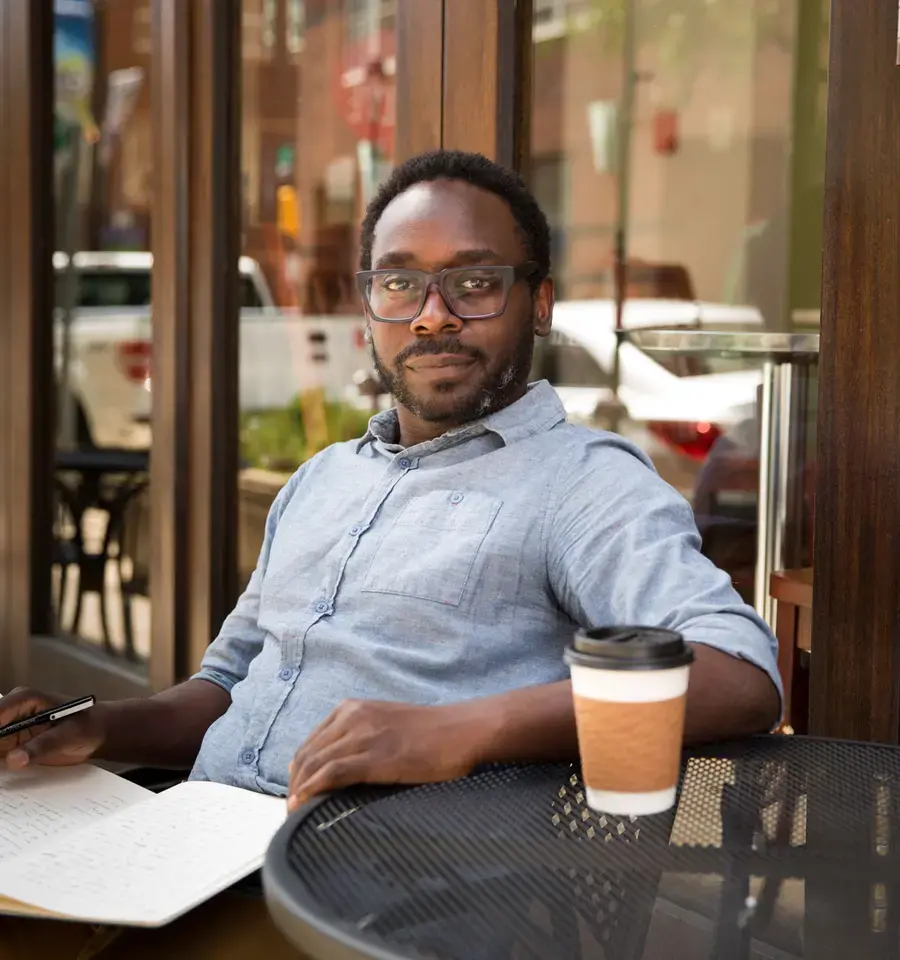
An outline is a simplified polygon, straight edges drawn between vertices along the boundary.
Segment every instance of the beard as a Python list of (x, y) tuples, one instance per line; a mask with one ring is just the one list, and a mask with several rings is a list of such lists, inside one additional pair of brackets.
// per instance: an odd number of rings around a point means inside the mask
[[(534, 340), (534, 321), (530, 319), (523, 327), (521, 336), (508, 353), (493, 360), (477, 348), (463, 345), (457, 336), (452, 335), (432, 340), (421, 340), (413, 343), (398, 354), (389, 367), (378, 354), (374, 344), (370, 342), (373, 364), (383, 389), (391, 394), (395, 401), (423, 421), (444, 424), (449, 427), (462, 425), (482, 418), (501, 409), (518, 398), (527, 382), (533, 360)], [(431, 395), (412, 389), (408, 381), (405, 365), (413, 357), (456, 352), (471, 357), (482, 372), (480, 380), (467, 387), (462, 395), (450, 396), (456, 385), (435, 383)]]

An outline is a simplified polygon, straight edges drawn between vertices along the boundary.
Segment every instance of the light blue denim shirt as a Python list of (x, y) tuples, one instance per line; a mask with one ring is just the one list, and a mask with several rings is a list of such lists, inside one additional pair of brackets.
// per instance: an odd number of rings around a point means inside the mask
[(363, 439), (331, 446), (299, 468), (273, 504), (258, 565), (243, 596), (208, 650), (197, 676), (222, 686), (233, 697), (228, 711), (208, 730), (191, 777), (285, 795), (290, 759), (309, 734), (344, 699), (371, 699), (440, 705), (566, 678), (562, 652), (576, 625), (651, 624), (680, 629), (691, 642), (708, 644), (763, 668), (780, 690), (775, 641), (765, 624), (736, 594), (728, 577), (701, 554), (690, 505), (655, 473), (645, 455), (620, 437), (571, 425), (553, 388), (544, 381), (532, 385), (524, 398), (489, 417), (409, 448), (399, 446), (395, 411), (376, 415)]

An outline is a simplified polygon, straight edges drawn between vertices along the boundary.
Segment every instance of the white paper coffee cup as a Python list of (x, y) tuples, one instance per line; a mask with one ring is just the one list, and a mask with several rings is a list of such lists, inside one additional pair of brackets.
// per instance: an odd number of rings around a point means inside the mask
[(621, 627), (579, 632), (565, 654), (571, 669), (582, 773), (590, 808), (619, 816), (657, 814), (673, 807), (679, 775), (690, 664), (694, 656), (680, 634), (659, 628)]

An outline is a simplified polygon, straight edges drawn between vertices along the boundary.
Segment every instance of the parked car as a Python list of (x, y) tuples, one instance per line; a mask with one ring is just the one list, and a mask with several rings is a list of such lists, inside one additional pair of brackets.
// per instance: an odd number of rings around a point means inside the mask
[[(616, 351), (615, 306), (611, 300), (563, 301), (555, 305), (553, 331), (547, 340), (538, 343), (533, 376), (546, 378), (557, 388), (571, 421), (614, 430), (629, 438), (650, 455), (662, 477), (690, 498), (701, 465), (718, 439), (754, 416), (761, 371), (727, 359), (715, 360), (674, 356), (663, 358), (647, 355), (626, 339), (619, 348), (619, 384), (616, 392), (613, 384)], [(724, 326), (762, 327), (762, 316), (753, 308), (674, 300), (628, 300), (623, 311), (623, 328), (627, 330), (649, 327), (720, 328)]]
[[(57, 310), (55, 318), (55, 353), (58, 378), (69, 385), (74, 407), (79, 445), (126, 447), (146, 447), (150, 444), (149, 421), (152, 392), (152, 329), (151, 306), (152, 254), (137, 252), (79, 252), (74, 255), (77, 297), (70, 321), (67, 376), (63, 375), (65, 331), (63, 311)], [(342, 399), (357, 372), (369, 366), (362, 316), (308, 316), (275, 307), (265, 276), (256, 260), (242, 256), (239, 263), (241, 301), (240, 324), (240, 409), (246, 412), (284, 407), (304, 388), (322, 387), (331, 398)], [(58, 303), (62, 302), (62, 286), (69, 262), (65, 254), (57, 253), (53, 261), (59, 287)]]

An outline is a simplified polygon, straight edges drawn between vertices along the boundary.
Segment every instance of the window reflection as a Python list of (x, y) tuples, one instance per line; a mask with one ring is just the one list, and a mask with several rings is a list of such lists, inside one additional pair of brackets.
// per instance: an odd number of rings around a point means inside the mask
[[(259, 554), (267, 510), (284, 481), (303, 461), (331, 442), (361, 435), (373, 410), (373, 396), (360, 388), (370, 382), (370, 362), (354, 275), (357, 269), (359, 226), (366, 204), (392, 168), (394, 155), (396, 52), (396, 2), (389, 0), (325, 0), (264, 4), (256, 0), (243, 0), (243, 235), (241, 273), (254, 292), (256, 310), (245, 296), (240, 322), (241, 473), (239, 478), (240, 512), (240, 577), (246, 582)], [(260, 39), (264, 24), (270, 25), (266, 43)]]
[(144, 662), (150, 653), (149, 471), (152, 338), (150, 224), (152, 170), (149, 77), (153, 65), (150, 47), (150, 8), (147, 0), (111, 0), (101, 3), (75, 1), (55, 4), (55, 43), (56, 95), (54, 120), (56, 225), (54, 341), (58, 409), (52, 590), (56, 631), (70, 642), (97, 647), (118, 657)]
[[(628, 331), (644, 328), (777, 329), (818, 322), (828, 16), (826, 0), (535, 0), (530, 182), (551, 223), (557, 295), (555, 326), (567, 345), (549, 344), (539, 350), (536, 371), (555, 383), (572, 419), (620, 432), (648, 452), (662, 476), (693, 502), (708, 555), (728, 571), (746, 599), (753, 600), (758, 501), (760, 363), (737, 356), (649, 353), (628, 342)], [(813, 375), (798, 384), (794, 407), (793, 480), (810, 516), (815, 416)], [(808, 536), (791, 554), (799, 566), (812, 561)], [(625, 272), (617, 277), (617, 239), (624, 234)], [(617, 293), (624, 298), (623, 333), (617, 337)]]

